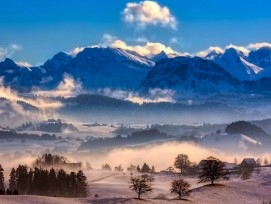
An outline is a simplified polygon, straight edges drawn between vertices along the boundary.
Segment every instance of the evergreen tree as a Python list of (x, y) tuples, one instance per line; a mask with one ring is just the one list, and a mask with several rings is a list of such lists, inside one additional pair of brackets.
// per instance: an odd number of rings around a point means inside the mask
[(61, 168), (58, 172), (57, 176), (57, 180), (58, 194), (60, 196), (65, 196), (67, 191), (66, 186), (66, 179), (67, 175), (65, 171), (62, 169)]
[(13, 192), (13, 195), (19, 195), (19, 193), (16, 188)]
[(52, 169), (54, 168), (50, 169), (48, 177), (48, 185), (50, 188), (48, 190), (48, 194), (52, 196), (55, 196), (56, 194), (57, 188), (57, 184), (56, 173), (54, 169)]
[(78, 189), (77, 182), (77, 177), (75, 172), (71, 172), (69, 176), (69, 196), (72, 197), (77, 197), (78, 193), (77, 187)]
[(10, 174), (9, 185), (9, 190), (13, 193), (16, 188), (17, 184), (16, 183), (16, 172), (14, 168), (13, 167)]
[(149, 164), (148, 166), (145, 162), (142, 167), (141, 172), (145, 173), (149, 173), (151, 170), (149, 166)]
[(49, 171), (46, 169), (40, 169), (41, 175), (40, 181), (42, 184), (40, 187), (40, 195), (48, 195), (48, 190), (50, 187), (48, 185), (48, 179)]
[(12, 195), (12, 193), (10, 189), (8, 188), (7, 187), (6, 194), (7, 195)]
[(17, 191), (20, 193), (18, 194), (24, 195), (26, 194), (26, 190), (28, 189), (26, 189), (28, 178), (28, 173), (27, 166), (25, 165), (19, 165), (17, 169), (16, 170), (16, 175)]
[(0, 163), (0, 195), (4, 195), (5, 193), (4, 177), (4, 172), (3, 174), (4, 170), (1, 165)]
[(32, 169), (31, 168), (28, 174), (27, 187), (27, 194), (32, 194), (33, 190), (33, 185), (34, 173)]
[(78, 197), (86, 197), (88, 194), (88, 188), (87, 179), (82, 170), (79, 170), (76, 176), (77, 182)]

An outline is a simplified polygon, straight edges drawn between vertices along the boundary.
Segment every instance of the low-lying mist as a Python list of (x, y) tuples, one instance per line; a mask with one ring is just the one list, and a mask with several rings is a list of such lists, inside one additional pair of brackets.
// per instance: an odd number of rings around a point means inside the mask
[(237, 151), (231, 153), (225, 152), (218, 150), (205, 147), (198, 144), (185, 142), (167, 142), (161, 144), (147, 145), (139, 147), (133, 147), (117, 148), (107, 152), (100, 153), (96, 152), (86, 153), (87, 152), (71, 155), (75, 160), (80, 160), (80, 159), (84, 162), (89, 162), (93, 168), (101, 168), (101, 165), (107, 163), (114, 167), (120, 164), (126, 169), (130, 164), (143, 166), (141, 165), (144, 163), (155, 166), (156, 170), (161, 170), (165, 169), (170, 166), (173, 166), (175, 157), (179, 154), (187, 154), (189, 157), (191, 162), (196, 162), (197, 164), (200, 160), (205, 159), (210, 156), (214, 156), (221, 160), (226, 162), (233, 163), (235, 157), (240, 163), (244, 157), (252, 157), (256, 158), (261, 157), (270, 157), (269, 153), (259, 155), (245, 152), (241, 153)]

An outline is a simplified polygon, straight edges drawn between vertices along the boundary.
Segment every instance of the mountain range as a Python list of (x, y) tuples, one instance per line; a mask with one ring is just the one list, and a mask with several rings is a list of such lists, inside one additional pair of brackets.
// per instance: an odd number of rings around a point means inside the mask
[(226, 49), (224, 53), (213, 51), (209, 53), (204, 57), (184, 56), (173, 54), (168, 55), (163, 51), (157, 55), (149, 57), (140, 56), (138, 53), (116, 48), (110, 48), (88, 47), (75, 56), (62, 52), (57, 54), (40, 66), (36, 67), (25, 67), (20, 65), (8, 58), (0, 63), (0, 76), (2, 80), (2, 84), (20, 92), (29, 92), (34, 88), (45, 90), (50, 90), (56, 88), (61, 81), (66, 73), (82, 84), (83, 89), (89, 91), (109, 88), (113, 90), (120, 90), (136, 92), (142, 95), (148, 95), (151, 89), (172, 90), (175, 94), (176, 98), (180, 97), (207, 96), (218, 94), (230, 95), (241, 94), (259, 94), (263, 95), (270, 94), (271, 82), (271, 47), (262, 47), (245, 55), (242, 51), (232, 48)]

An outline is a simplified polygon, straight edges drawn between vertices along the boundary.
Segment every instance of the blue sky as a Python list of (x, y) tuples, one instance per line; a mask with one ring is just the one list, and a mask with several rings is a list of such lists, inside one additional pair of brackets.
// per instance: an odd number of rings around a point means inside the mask
[[(35, 65), (43, 62), (55, 54), (60, 51), (70, 51), (77, 47), (81, 47), (103, 43), (103, 34), (110, 34), (114, 40), (119, 39), (129, 45), (143, 45), (149, 42), (158, 42), (170, 47), (179, 52), (185, 52), (194, 53), (206, 49), (210, 46), (217, 46), (224, 47), (230, 44), (245, 46), (251, 43), (262, 42), (271, 42), (271, 0), (265, 0), (256, 1), (252, 0), (177, 0), (160, 0), (155, 2), (162, 8), (167, 7), (169, 11), (169, 16), (175, 19), (165, 24), (164, 19), (159, 20), (155, 23), (149, 22), (143, 24), (135, 20), (125, 20), (124, 10), (129, 2), (134, 2), (139, 6), (141, 1), (109, 0), (7, 0), (0, 0), (0, 53), (2, 50), (2, 56), (7, 56), (17, 61), (26, 61)], [(148, 40), (138, 42), (135, 40), (139, 38)]]

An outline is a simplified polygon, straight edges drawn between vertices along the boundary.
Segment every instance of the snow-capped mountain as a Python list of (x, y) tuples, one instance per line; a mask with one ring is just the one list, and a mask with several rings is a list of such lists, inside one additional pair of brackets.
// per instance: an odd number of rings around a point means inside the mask
[(136, 55), (121, 49), (109, 48), (85, 48), (82, 52), (78, 53), (76, 57), (72, 59), (66, 67), (65, 71), (73, 76), (76, 80), (80, 80), (85, 89), (99, 89), (106, 88), (128, 90), (132, 90), (136, 89), (146, 76), (151, 68), (154, 66), (154, 63), (138, 55)]
[(168, 59), (169, 58), (167, 54), (163, 51), (162, 50), (159, 54), (152, 56), (149, 57), (152, 61), (156, 62), (163, 59)]
[(214, 60), (216, 58), (221, 56), (223, 54), (215, 50), (214, 50), (212, 51), (205, 56), (204, 59), (210, 60)]
[(204, 58), (212, 60), (216, 63), (222, 67), (227, 71), (233, 76), (238, 79), (242, 81), (247, 80), (256, 80), (260, 79), (263, 75), (264, 69), (256, 65), (251, 63), (248, 61), (246, 56), (240, 51), (233, 48), (228, 48), (223, 54), (213, 53), (211, 53)]
[[(262, 68), (269, 74), (271, 69), (271, 47), (263, 47), (256, 50), (251, 51), (248, 56), (248, 60), (252, 63)], [(271, 76), (270, 74), (269, 76)]]
[(62, 79), (63, 79), (63, 75), (66, 71), (66, 67), (73, 58), (72, 56), (68, 54), (63, 52), (59, 52), (51, 59), (48, 60), (40, 67), (46, 71), (44, 74), (40, 83), (41, 88), (44, 88), (49, 89), (57, 86)]
[(163, 51), (162, 51), (156, 55), (152, 55), (147, 57), (154, 62), (156, 62), (160, 60), (165, 59), (171, 58), (180, 57), (181, 55), (177, 53), (168, 53), (168, 54)]
[(246, 56), (240, 51), (233, 48), (229, 48), (223, 53), (213, 51), (203, 58), (188, 56), (178, 56), (178, 54), (167, 54), (163, 51), (151, 58), (141, 56), (135, 52), (114, 48), (87, 47), (75, 56), (62, 52), (58, 52), (53, 58), (48, 60), (40, 67), (24, 67), (13, 61), (8, 59), (0, 63), (0, 75), (3, 85), (16, 89), (23, 92), (29, 92), (34, 87), (47, 90), (54, 89), (62, 81), (65, 74), (68, 74), (76, 80), (81, 82), (83, 88), (87, 91), (100, 90), (105, 88), (132, 91), (138, 90), (142, 93), (147, 94), (150, 89), (170, 89), (178, 95), (188, 96), (192, 95), (207, 96), (220, 93), (225, 94), (234, 94), (238, 93), (249, 94), (270, 94), (271, 80), (271, 47), (265, 47), (252, 51)]
[(177, 58), (160, 60), (156, 65), (150, 72), (147, 77), (142, 83), (139, 88), (140, 92), (144, 94), (148, 94), (149, 90), (158, 88), (161, 89), (174, 90), (176, 95), (181, 97), (194, 96), (208, 96), (208, 95), (221, 93), (223, 94), (236, 93), (241, 92), (243, 88), (241, 82), (236, 79), (221, 67), (212, 61), (203, 59), (199, 57), (175, 57)]
[(12, 60), (8, 58), (7, 58), (2, 62), (0, 62), (0, 77), (4, 80), (2, 81), (3, 85), (8, 86), (21, 91), (28, 91), (34, 86), (38, 86), (45, 72), (42, 68), (36, 67), (24, 67), (19, 65), (15, 62)]

